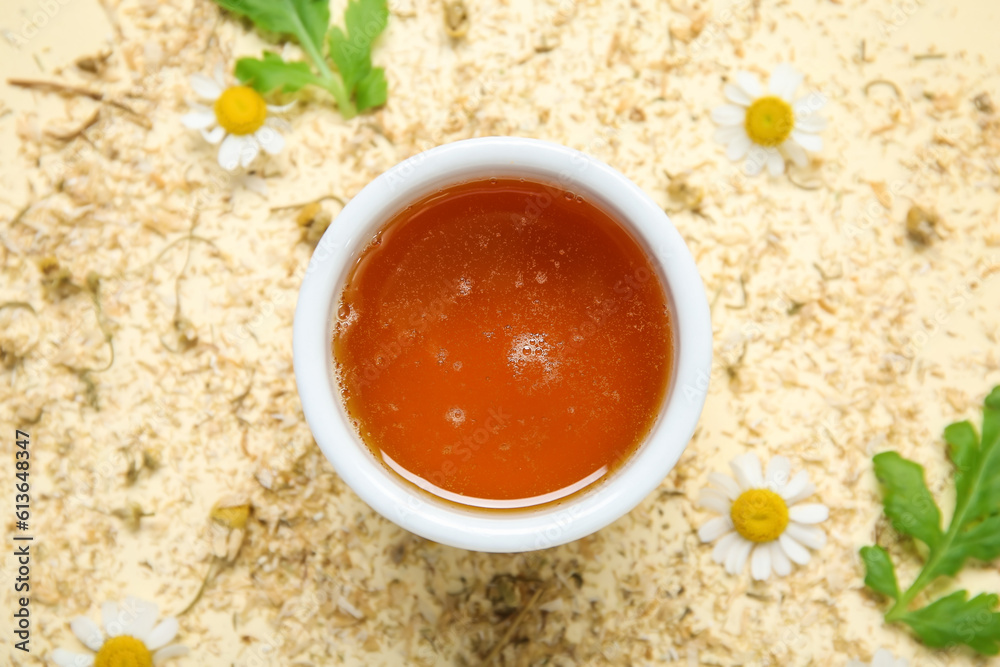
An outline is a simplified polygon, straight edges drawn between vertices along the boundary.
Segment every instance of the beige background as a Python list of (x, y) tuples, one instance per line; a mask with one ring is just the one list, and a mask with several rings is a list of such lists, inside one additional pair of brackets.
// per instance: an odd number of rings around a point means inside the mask
[[(940, 432), (952, 420), (976, 416), (983, 394), (1000, 380), (1000, 220), (998, 214), (1000, 119), (972, 104), (984, 92), (1000, 105), (1000, 8), (993, 2), (815, 0), (468, 2), (472, 29), (458, 42), (445, 36), (440, 3), (399, 0), (374, 55), (391, 82), (387, 107), (344, 123), (323, 97), (306, 95), (289, 117), (288, 150), (254, 165), (269, 193), (259, 195), (259, 180), (226, 179), (215, 165), (215, 149), (179, 125), (192, 74), (261, 50), (261, 39), (207, 1), (5, 0), (0, 13), (2, 75), (69, 82), (105, 93), (136, 111), (0, 85), (0, 161), (3, 262), (0, 301), (28, 301), (34, 310), (0, 310), (3, 428), (31, 424), (34, 556), (32, 655), (13, 651), (10, 633), (0, 634), (0, 650), (18, 665), (38, 665), (52, 647), (80, 649), (67, 624), (77, 613), (97, 617), (100, 601), (135, 593), (176, 614), (190, 602), (226, 538), (208, 519), (214, 503), (234, 493), (251, 499), (253, 512), (240, 553), (182, 619), (179, 639), (193, 650), (175, 665), (476, 664), (501, 642), (498, 664), (841, 665), (885, 645), (919, 665), (982, 665), (971, 653), (933, 654), (899, 628), (881, 625), (881, 602), (863, 590), (857, 549), (876, 538), (891, 550), (905, 582), (913, 578), (917, 557), (883, 522), (869, 456), (893, 448), (926, 465), (931, 488), (950, 508), (952, 488)], [(623, 171), (669, 211), (697, 259), (713, 307), (716, 365), (702, 424), (678, 468), (632, 513), (590, 538), (539, 553), (500, 556), (464, 552), (420, 540), (374, 514), (333, 474), (303, 423), (291, 368), (291, 325), (300, 273), (311, 252), (288, 205), (331, 194), (347, 199), (388, 166), (434, 144), (490, 133), (540, 137), (586, 150)], [(787, 578), (760, 583), (725, 575), (693, 532), (710, 517), (693, 504), (707, 474), (749, 448), (766, 458), (782, 452), (810, 471), (832, 513), (829, 545)], [(744, 179), (711, 138), (710, 108), (723, 102), (722, 83), (740, 67), (762, 74), (783, 59), (805, 71), (807, 87), (829, 96), (824, 148), (808, 169), (777, 178)], [(923, 249), (906, 239), (903, 220), (913, 203), (940, 213), (939, 238)], [(53, 256), (75, 286), (102, 276), (99, 293), (46, 294), (37, 262)], [(995, 565), (974, 567), (936, 588), (1000, 591), (1000, 574)], [(100, 75), (79, 71), (76, 58), (111, 51)], [(195, 345), (177, 352), (177, 300)], [(2, 558), (4, 610), (14, 604), (10, 555)], [(151, 514), (133, 531), (122, 518), (132, 506)], [(80, 137), (59, 139), (82, 125), (98, 110), (97, 122)], [(682, 182), (701, 195), (696, 209), (678, 193)], [(110, 357), (102, 326), (113, 335), (115, 364), (99, 373)], [(2, 451), (9, 462), (13, 438), (3, 435)]]

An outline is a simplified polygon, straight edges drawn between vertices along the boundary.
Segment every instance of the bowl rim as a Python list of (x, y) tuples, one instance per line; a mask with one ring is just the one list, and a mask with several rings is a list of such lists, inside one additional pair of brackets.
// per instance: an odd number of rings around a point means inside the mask
[[(664, 211), (630, 179), (595, 157), (562, 145), (535, 139), (508, 137), (482, 137), (440, 145), (400, 162), (370, 182), (346, 205), (321, 238), (305, 270), (294, 317), (292, 364), (305, 418), (318, 445), (344, 482), (375, 511), (403, 528), (428, 539), (455, 547), (487, 552), (520, 552), (556, 546), (590, 535), (628, 513), (661, 483), (681, 456), (696, 427), (707, 393), (712, 357), (712, 329), (705, 289), (691, 253)], [(346, 414), (337, 386), (332, 355), (332, 330), (340, 294), (349, 269), (361, 246), (390, 216), (436, 188), (489, 175), (535, 177), (594, 197), (646, 247), (651, 264), (657, 269), (674, 311), (674, 376), (655, 423), (635, 453), (610, 478), (564, 500), (524, 510), (497, 511), (468, 509), (429, 497), (388, 471), (363, 444)]]

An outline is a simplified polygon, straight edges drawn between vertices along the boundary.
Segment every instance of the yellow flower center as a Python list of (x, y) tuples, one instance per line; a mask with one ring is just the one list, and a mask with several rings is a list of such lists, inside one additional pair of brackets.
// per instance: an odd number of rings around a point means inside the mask
[(267, 116), (267, 109), (265, 101), (259, 93), (246, 85), (227, 88), (215, 102), (213, 109), (218, 122), (228, 133), (235, 135), (247, 135), (253, 133), (263, 126)]
[(775, 96), (765, 96), (754, 101), (747, 110), (745, 120), (745, 129), (750, 139), (756, 144), (767, 147), (775, 147), (784, 142), (790, 135), (794, 126), (794, 113), (792, 107), (785, 100)]
[(96, 655), (93, 667), (153, 667), (152, 655), (142, 641), (130, 636), (123, 635), (112, 638), (105, 642)]
[(784, 531), (789, 521), (789, 514), (787, 505), (777, 493), (764, 489), (753, 489), (744, 492), (733, 502), (730, 513), (736, 531), (747, 540), (758, 543), (775, 541)]

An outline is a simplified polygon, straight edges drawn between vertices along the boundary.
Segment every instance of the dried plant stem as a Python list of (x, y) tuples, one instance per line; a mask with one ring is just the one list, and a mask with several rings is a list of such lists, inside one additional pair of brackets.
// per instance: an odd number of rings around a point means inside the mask
[(80, 97), (84, 97), (113, 106), (127, 112), (132, 120), (146, 129), (150, 129), (152, 125), (149, 119), (139, 114), (129, 106), (117, 100), (107, 99), (104, 93), (80, 86), (50, 81), (12, 78), (6, 80), (9, 85), (43, 92)]
[(222, 566), (219, 566), (219, 559), (213, 559), (208, 568), (199, 588), (190, 603), (182, 610), (174, 615), (178, 617), (184, 615), (194, 607), (196, 603), (200, 600), (212, 579), (222, 570)]
[(96, 101), (103, 101), (104, 96), (103, 93), (79, 86), (47, 81), (27, 79), (8, 78), (7, 83), (13, 86), (45, 92), (61, 94), (73, 96), (80, 96), (87, 97)]
[(70, 141), (80, 136), (97, 123), (100, 117), (101, 108), (97, 108), (91, 116), (77, 129), (66, 132), (58, 132), (51, 130), (46, 130), (46, 135), (62, 141)]
[(900, 101), (901, 102), (905, 103), (905, 99), (899, 85), (892, 81), (887, 79), (876, 79), (867, 83), (863, 88), (863, 92), (867, 96), (871, 88), (877, 85), (885, 85), (891, 87)]
[(487, 665), (495, 658), (509, 641), (524, 618), (537, 602), (547, 587), (541, 586), (518, 613), (511, 623), (502, 637), (494, 646), (484, 659), (482, 664)]
[(274, 212), (282, 210), (297, 208), (301, 208), (308, 205), (329, 199), (336, 201), (342, 207), (346, 206), (346, 202), (339, 196), (332, 194), (328, 194), (309, 201), (278, 205), (270, 207), (270, 211)]

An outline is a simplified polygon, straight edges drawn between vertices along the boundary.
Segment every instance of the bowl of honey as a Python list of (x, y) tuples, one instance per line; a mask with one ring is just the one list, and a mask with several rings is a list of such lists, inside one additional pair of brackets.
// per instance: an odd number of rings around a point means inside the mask
[(687, 446), (703, 407), (711, 363), (711, 322), (704, 288), (691, 254), (663, 210), (627, 177), (595, 158), (565, 146), (524, 138), (488, 137), (446, 144), (412, 157), (379, 176), (350, 201), (321, 239), (306, 271), (295, 314), (293, 350), (296, 381), (307, 422), (320, 448), (347, 484), (376, 511), (411, 532), (451, 546), (489, 552), (518, 552), (555, 546), (593, 533), (630, 511), (661, 483)]

